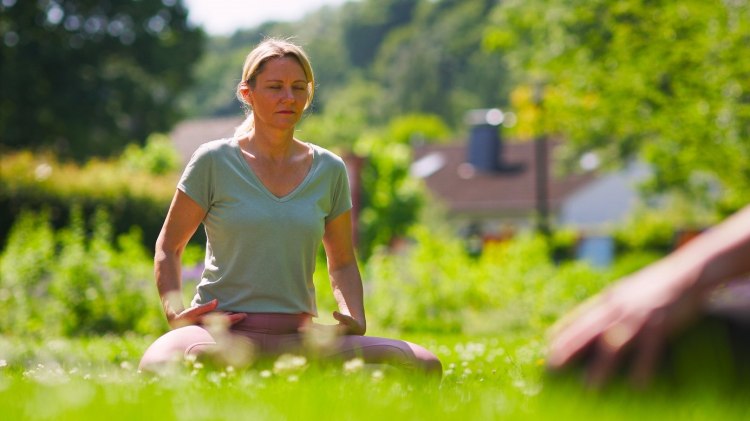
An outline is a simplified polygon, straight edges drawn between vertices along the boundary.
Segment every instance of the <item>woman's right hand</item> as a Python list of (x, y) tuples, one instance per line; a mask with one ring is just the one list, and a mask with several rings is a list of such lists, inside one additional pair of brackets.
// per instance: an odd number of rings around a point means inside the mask
[(171, 327), (173, 329), (189, 325), (202, 324), (205, 317), (210, 313), (212, 317), (219, 315), (225, 316), (228, 320), (228, 325), (233, 325), (241, 321), (246, 317), (246, 313), (236, 313), (216, 312), (215, 310), (218, 305), (218, 300), (216, 299), (204, 304), (186, 309), (175, 315), (168, 320)]

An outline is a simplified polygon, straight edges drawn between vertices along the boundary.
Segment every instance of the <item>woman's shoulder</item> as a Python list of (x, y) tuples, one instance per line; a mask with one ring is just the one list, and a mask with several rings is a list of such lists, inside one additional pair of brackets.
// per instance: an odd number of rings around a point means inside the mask
[(199, 150), (210, 153), (210, 152), (225, 151), (231, 149), (235, 138), (222, 138), (208, 141), (203, 143), (199, 146), (197, 150)]
[(234, 138), (223, 138), (204, 142), (198, 146), (193, 155), (194, 158), (200, 158), (209, 156), (214, 157), (229, 153), (232, 149)]
[(322, 163), (330, 165), (339, 166), (339, 165), (344, 166), (344, 160), (342, 157), (330, 150), (320, 146), (312, 143), (307, 143), (314, 151)]

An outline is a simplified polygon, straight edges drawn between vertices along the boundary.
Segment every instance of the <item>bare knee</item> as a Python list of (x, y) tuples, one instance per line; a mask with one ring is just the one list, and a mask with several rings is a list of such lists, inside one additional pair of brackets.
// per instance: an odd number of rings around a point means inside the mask
[(442, 364), (436, 355), (421, 346), (411, 343), (403, 341), (399, 341), (401, 346), (385, 346), (381, 352), (383, 352), (386, 360), (397, 363), (397, 364), (414, 371), (431, 376), (435, 376), (439, 378), (442, 376)]
[(442, 377), (443, 368), (440, 360), (435, 355), (430, 353), (431, 355), (423, 357), (419, 360), (421, 364), (421, 367), (426, 374), (433, 375), (438, 377)]
[(145, 352), (139, 364), (139, 370), (151, 372), (159, 371), (170, 365), (183, 361), (186, 356), (199, 354), (216, 343), (213, 337), (204, 328), (197, 326), (186, 326), (168, 332), (157, 339)]

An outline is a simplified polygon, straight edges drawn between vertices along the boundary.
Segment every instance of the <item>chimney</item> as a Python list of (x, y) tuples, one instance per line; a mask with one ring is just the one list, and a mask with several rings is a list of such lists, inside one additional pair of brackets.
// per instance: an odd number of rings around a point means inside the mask
[(519, 170), (520, 166), (516, 164), (510, 164), (504, 161), (502, 152), (503, 146), (500, 131), (500, 126), (505, 119), (505, 114), (497, 108), (490, 109), (475, 109), (466, 113), (465, 121), (470, 127), (467, 155), (467, 162), (477, 171), (492, 173), (507, 172), (513, 172)]

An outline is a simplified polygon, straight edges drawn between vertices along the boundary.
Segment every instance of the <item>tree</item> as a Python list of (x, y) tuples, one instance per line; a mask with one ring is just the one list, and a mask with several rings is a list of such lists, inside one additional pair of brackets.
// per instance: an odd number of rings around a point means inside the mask
[(619, 1), (509, 0), (498, 6), (494, 16), (494, 28), (487, 36), (486, 43), (505, 56), (517, 78), (516, 83), (520, 88), (537, 83), (545, 85), (544, 120), (547, 131), (564, 135), (577, 153), (596, 149), (604, 161), (617, 162), (638, 158), (650, 163), (654, 170), (652, 188), (656, 190), (679, 189), (692, 193), (709, 190), (713, 181), (723, 186), (722, 205), (731, 210), (746, 202), (750, 188), (750, 57), (747, 53), (747, 41), (750, 36), (750, 3), (745, 1), (691, 0), (681, 2), (630, 0)]
[[(379, 92), (362, 110), (365, 125), (383, 125), (390, 119), (409, 113), (436, 114), (453, 127), (462, 126), (466, 111), (473, 108), (505, 107), (508, 96), (507, 82), (508, 77), (503, 58), (483, 45), (483, 38), (496, 0), (396, 0), (380, 1), (368, 0), (346, 3), (337, 7), (324, 7), (295, 22), (266, 22), (253, 29), (238, 31), (230, 37), (212, 37), (206, 56), (197, 67), (198, 84), (186, 96), (183, 103), (194, 116), (236, 114), (239, 108), (233, 94), (238, 78), (238, 67), (247, 53), (263, 36), (288, 37), (306, 49), (315, 70), (317, 89), (312, 109), (313, 115), (327, 114), (330, 110), (341, 117), (340, 96), (350, 97), (349, 90), (361, 92), (363, 85), (376, 85)], [(358, 108), (359, 103), (344, 106)]]
[(367, 0), (361, 3), (344, 4), (344, 13), (349, 16), (343, 23), (343, 31), (344, 41), (350, 62), (356, 67), (365, 68), (371, 64), (387, 34), (392, 30), (411, 21), (415, 6), (420, 2), (412, 0)]
[(409, 227), (415, 222), (425, 201), (425, 188), (418, 179), (409, 176), (413, 142), (442, 142), (449, 138), (452, 134), (445, 123), (436, 115), (410, 114), (393, 120), (382, 130), (365, 133), (357, 139), (354, 150), (358, 155), (366, 158), (361, 175), (362, 194), (361, 199), (362, 208), (359, 220), (359, 253), (361, 258), (366, 261), (378, 247), (391, 245), (393, 240), (405, 237)]
[(384, 108), (390, 110), (393, 117), (406, 113), (426, 113), (437, 114), (453, 125), (463, 124), (463, 117), (468, 109), (498, 107), (506, 104), (507, 98), (506, 86), (507, 74), (501, 57), (483, 48), (483, 34), (487, 27), (487, 16), (493, 2), (485, 0), (464, 0), (458, 1), (422, 2), (409, 25), (389, 32), (381, 47), (375, 62), (374, 73), (377, 79), (386, 88), (388, 95), (383, 98)]
[(180, 0), (143, 0), (136, 2), (68, 0), (15, 1), (7, 0), (0, 4), (0, 64), (0, 143), (7, 148), (51, 147), (64, 155), (81, 159), (91, 155), (107, 155), (115, 152), (131, 141), (143, 142), (151, 132), (167, 130), (179, 118), (179, 110), (174, 106), (176, 97), (192, 82), (191, 65), (201, 56), (205, 34), (201, 30), (187, 25), (187, 12)]

